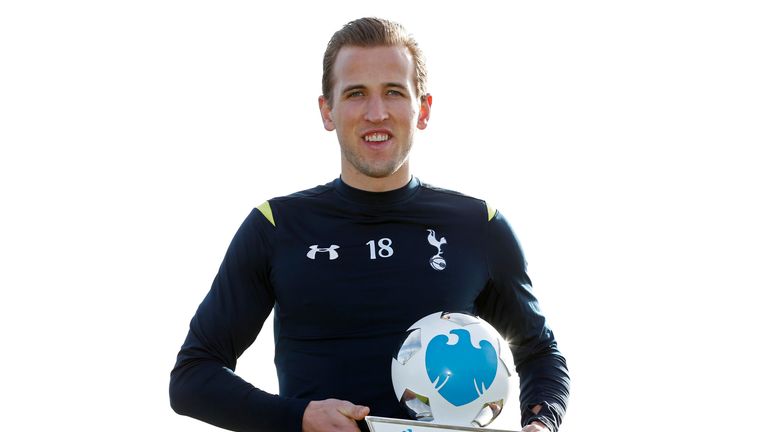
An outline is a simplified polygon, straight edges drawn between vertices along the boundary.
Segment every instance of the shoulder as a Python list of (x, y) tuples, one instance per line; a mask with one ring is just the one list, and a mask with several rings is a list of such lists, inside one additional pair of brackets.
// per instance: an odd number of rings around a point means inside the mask
[(290, 194), (288, 195), (271, 198), (268, 202), (282, 202), (299, 201), (307, 199), (312, 199), (320, 197), (332, 191), (332, 183), (328, 183), (326, 184), (317, 186)]
[(281, 207), (286, 207), (310, 205), (318, 200), (323, 200), (332, 190), (332, 183), (326, 183), (328, 184), (320, 185), (283, 196), (274, 197), (263, 202), (253, 210), (258, 211), (266, 220), (270, 222), (272, 226), (276, 226), (276, 213), (279, 213)]
[(496, 209), (486, 201), (454, 190), (439, 187), (426, 183), (422, 183), (423, 197), (428, 200), (432, 200), (438, 202), (448, 203), (459, 208), (464, 208), (471, 211), (477, 211), (482, 212), (489, 222), (496, 214)]

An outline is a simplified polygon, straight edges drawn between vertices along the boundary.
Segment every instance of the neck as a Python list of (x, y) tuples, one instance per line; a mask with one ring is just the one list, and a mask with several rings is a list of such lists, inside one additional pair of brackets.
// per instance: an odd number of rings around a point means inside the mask
[(356, 189), (372, 192), (385, 192), (401, 188), (410, 182), (411, 178), (411, 174), (408, 165), (407, 160), (396, 172), (388, 176), (379, 178), (367, 176), (355, 170), (345, 169), (342, 167), (341, 179), (348, 185)]

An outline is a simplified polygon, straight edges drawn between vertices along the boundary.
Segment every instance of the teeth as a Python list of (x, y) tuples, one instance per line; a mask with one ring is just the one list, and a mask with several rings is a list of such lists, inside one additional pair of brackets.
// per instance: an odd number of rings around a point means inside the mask
[(377, 134), (367, 135), (365, 137), (365, 141), (370, 142), (380, 142), (385, 141), (389, 139), (389, 135), (384, 133), (375, 133)]

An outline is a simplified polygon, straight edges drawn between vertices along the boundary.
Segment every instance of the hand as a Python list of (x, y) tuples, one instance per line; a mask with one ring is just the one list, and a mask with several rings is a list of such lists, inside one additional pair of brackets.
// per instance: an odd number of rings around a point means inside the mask
[(351, 402), (334, 399), (328, 399), (320, 401), (311, 401), (305, 410), (302, 422), (302, 432), (360, 432), (355, 420), (363, 420), (370, 411), (369, 407), (352, 404)]
[(521, 432), (550, 432), (548, 428), (542, 423), (538, 421), (535, 420), (521, 430)]

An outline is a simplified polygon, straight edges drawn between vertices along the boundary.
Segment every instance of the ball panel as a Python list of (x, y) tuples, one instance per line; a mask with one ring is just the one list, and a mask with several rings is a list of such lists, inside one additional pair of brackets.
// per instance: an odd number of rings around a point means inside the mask
[(392, 361), (392, 375), (393, 385), (397, 398), (414, 419), (449, 425), (480, 427), (487, 425), (497, 417), (509, 396), (511, 373), (506, 358), (511, 359), (511, 352), (507, 343), (491, 325), (475, 316), (461, 313), (437, 312), (420, 319), (409, 328), (399, 349)]

